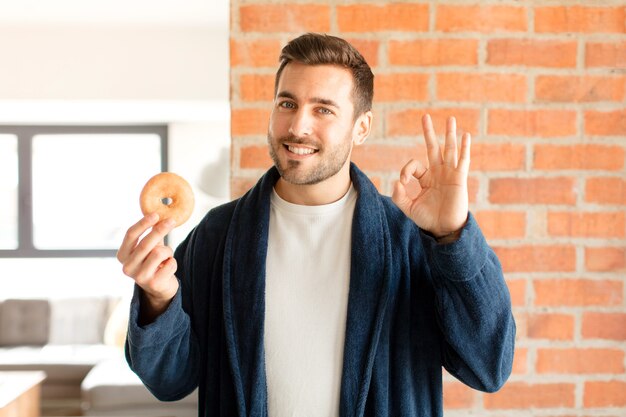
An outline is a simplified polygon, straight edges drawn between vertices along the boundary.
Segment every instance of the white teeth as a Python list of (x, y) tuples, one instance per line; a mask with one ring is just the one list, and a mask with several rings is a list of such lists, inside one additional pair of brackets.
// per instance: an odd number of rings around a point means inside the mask
[(314, 149), (299, 147), (292, 146), (288, 146), (289, 151), (296, 154), (301, 155), (305, 155), (312, 154), (316, 151)]

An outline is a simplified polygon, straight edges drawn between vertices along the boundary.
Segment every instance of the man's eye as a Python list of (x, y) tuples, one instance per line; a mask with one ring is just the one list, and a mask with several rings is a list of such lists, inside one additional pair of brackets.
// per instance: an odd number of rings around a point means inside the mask
[(284, 101), (279, 103), (279, 107), (290, 109), (291, 109), (295, 108), (295, 104), (291, 102), (287, 101)]
[(334, 113), (330, 110), (326, 108), (322, 108), (324, 107), (320, 108), (319, 107), (318, 112), (319, 112), (323, 114), (330, 115), (328, 114), (332, 114)]

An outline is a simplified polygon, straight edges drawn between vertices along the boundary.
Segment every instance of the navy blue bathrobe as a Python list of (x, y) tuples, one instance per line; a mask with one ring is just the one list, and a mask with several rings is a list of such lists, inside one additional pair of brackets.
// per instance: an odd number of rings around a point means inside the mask
[[(509, 295), (498, 260), (487, 244), (471, 213), (458, 241), (448, 244), (439, 244), (404, 215), (388, 197), (380, 195), (366, 176), (352, 163), (351, 178), (358, 195), (353, 219), (350, 281), (339, 416), (433, 417), (442, 415), (442, 366), (458, 379), (476, 389), (491, 392), (499, 389), (510, 374), (513, 358), (515, 330)], [(177, 400), (199, 387), (199, 416), (267, 416), (267, 393), (264, 357), (265, 262), (267, 250), (271, 190), (280, 176), (273, 167), (241, 198), (211, 210), (175, 251), (180, 288), (168, 309), (151, 324), (142, 327), (138, 321), (140, 295), (137, 286), (133, 297), (126, 349), (127, 361), (151, 392), (161, 400)]]

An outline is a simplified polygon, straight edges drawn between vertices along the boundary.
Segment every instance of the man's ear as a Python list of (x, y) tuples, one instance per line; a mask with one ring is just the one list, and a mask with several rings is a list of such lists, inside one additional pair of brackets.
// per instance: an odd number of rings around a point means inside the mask
[(354, 126), (353, 135), (353, 141), (354, 145), (358, 146), (365, 142), (371, 130), (373, 118), (373, 115), (371, 111), (367, 111), (359, 116), (356, 121)]

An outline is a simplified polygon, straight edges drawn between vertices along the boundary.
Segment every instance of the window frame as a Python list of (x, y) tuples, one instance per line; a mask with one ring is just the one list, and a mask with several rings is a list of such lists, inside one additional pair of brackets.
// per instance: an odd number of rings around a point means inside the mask
[(161, 172), (168, 171), (168, 126), (160, 124), (147, 124), (145, 125), (83, 125), (79, 126), (65, 125), (0, 125), (0, 134), (8, 134), (17, 136), (18, 178), (18, 226), (17, 239), (18, 245), (16, 249), (0, 249), (0, 258), (92, 258), (115, 257), (117, 249), (39, 249), (34, 246), (33, 223), (33, 198), (32, 143), (35, 135), (72, 134), (154, 134), (160, 137), (161, 157)]

